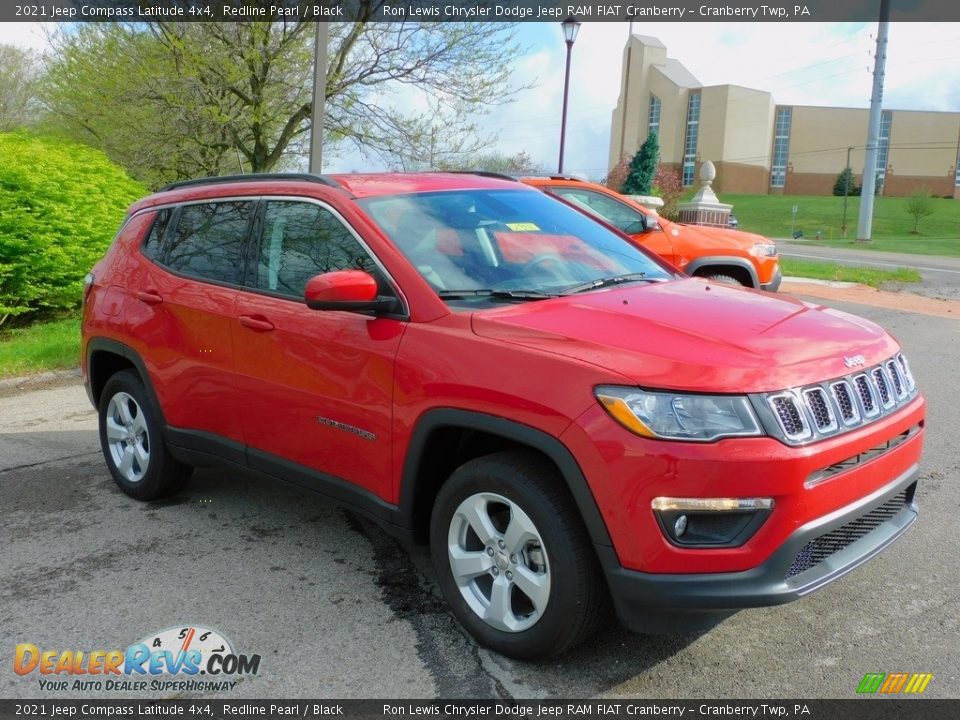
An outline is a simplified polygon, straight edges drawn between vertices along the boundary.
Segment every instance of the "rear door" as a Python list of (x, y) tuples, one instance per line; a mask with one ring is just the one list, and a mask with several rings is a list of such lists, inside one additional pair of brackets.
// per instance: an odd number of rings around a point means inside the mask
[(240, 200), (192, 203), (160, 210), (142, 249), (149, 262), (143, 262), (134, 291), (135, 302), (127, 318), (150, 371), (168, 425), (178, 429), (214, 435), (241, 443), (243, 438), (238, 409), (240, 404), (234, 374), (234, 355), (232, 335), (236, 304), (240, 291), (247, 242), (256, 206), (255, 200)]
[[(313, 275), (336, 270), (361, 269), (379, 278), (382, 294), (392, 293), (392, 285), (366, 245), (330, 205), (308, 199), (265, 199), (257, 242), (253, 244), (247, 272), (248, 291), (239, 298), (233, 324), (239, 391), (244, 400), (241, 412), (250, 465), (271, 472), (279, 461), (291, 462), (316, 473), (349, 481), (387, 499), (392, 499), (391, 434), (395, 356), (406, 325), (405, 320), (350, 312), (309, 310), (302, 297), (306, 283)], [(320, 477), (288, 472), (289, 478), (311, 486)]]
[(586, 188), (555, 186), (549, 186), (548, 191), (567, 200), (613, 225), (633, 238), (637, 243), (671, 263), (676, 264), (675, 255), (670, 237), (660, 229), (649, 232), (643, 232), (643, 213), (626, 203), (608, 195)]

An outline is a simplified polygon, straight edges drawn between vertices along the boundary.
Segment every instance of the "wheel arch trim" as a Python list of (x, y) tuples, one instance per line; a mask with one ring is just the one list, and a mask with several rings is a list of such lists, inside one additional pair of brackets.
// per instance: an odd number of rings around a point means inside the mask
[(760, 283), (759, 278), (755, 268), (751, 262), (747, 259), (735, 256), (706, 256), (697, 258), (689, 263), (683, 270), (689, 275), (692, 275), (707, 268), (715, 266), (723, 266), (734, 267), (744, 270), (749, 273), (753, 288), (760, 288)]
[(593, 543), (612, 547), (612, 542), (594, 496), (580, 467), (570, 450), (557, 438), (541, 430), (500, 417), (472, 411), (450, 408), (437, 408), (427, 411), (419, 418), (412, 434), (402, 468), (399, 504), (401, 516), (413, 528), (415, 521), (414, 513), (419, 479), (418, 471), (421, 466), (428, 441), (435, 430), (449, 428), (480, 431), (522, 444), (540, 452), (552, 461), (557, 468), (575, 502)]
[(98, 407), (99, 398), (95, 398), (93, 384), (93, 360), (95, 354), (101, 352), (116, 355), (122, 357), (131, 363), (138, 373), (155, 411), (159, 416), (161, 426), (165, 427), (166, 423), (162, 407), (156, 394), (150, 375), (142, 358), (136, 350), (118, 341), (107, 338), (97, 337), (89, 340), (86, 350), (86, 361), (88, 375), (86, 385), (87, 394), (94, 406)]

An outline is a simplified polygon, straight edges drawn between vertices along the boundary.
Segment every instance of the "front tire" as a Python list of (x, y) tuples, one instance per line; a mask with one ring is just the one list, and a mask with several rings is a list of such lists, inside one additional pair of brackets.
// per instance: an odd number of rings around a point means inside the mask
[(153, 500), (173, 494), (179, 490), (189, 477), (192, 468), (177, 461), (170, 454), (163, 439), (159, 415), (154, 408), (138, 375), (125, 369), (113, 375), (104, 386), (99, 405), (99, 430), (102, 451), (108, 468), (118, 486), (127, 494), (139, 500)]
[(456, 470), (441, 488), (432, 513), (430, 539), (432, 561), (445, 598), (459, 622), (478, 642), (504, 655), (520, 659), (550, 658), (571, 648), (596, 631), (606, 599), (606, 586), (588, 535), (574, 503), (556, 469), (540, 455), (525, 451), (506, 451), (471, 460)]
[(726, 284), (738, 287), (749, 287), (746, 285), (738, 279), (730, 275), (723, 273), (705, 273), (700, 276), (708, 280), (718, 283)]

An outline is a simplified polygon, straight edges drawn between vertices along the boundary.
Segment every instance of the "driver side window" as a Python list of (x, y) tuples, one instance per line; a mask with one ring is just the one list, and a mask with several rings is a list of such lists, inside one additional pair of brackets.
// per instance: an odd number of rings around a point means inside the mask
[(363, 270), (377, 277), (379, 273), (375, 263), (364, 248), (342, 222), (328, 210), (316, 204), (296, 201), (269, 201), (266, 206), (257, 265), (256, 288), (262, 290), (302, 299), (307, 281), (315, 275), (338, 270)]

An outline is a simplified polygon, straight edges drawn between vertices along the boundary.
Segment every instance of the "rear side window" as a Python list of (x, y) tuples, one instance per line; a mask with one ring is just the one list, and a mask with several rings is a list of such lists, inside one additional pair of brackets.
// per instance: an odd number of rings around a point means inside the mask
[(329, 211), (317, 204), (291, 201), (273, 201), (267, 202), (257, 267), (256, 288), (302, 299), (307, 280), (318, 274), (340, 270), (362, 270), (377, 275), (377, 267), (365, 249), (341, 221)]
[(189, 205), (183, 206), (176, 226), (165, 244), (163, 263), (173, 271), (204, 279), (240, 285), (243, 264), (245, 239), (250, 221), (254, 211), (254, 203), (242, 201)]
[(143, 244), (142, 250), (144, 254), (151, 259), (155, 259), (159, 256), (163, 239), (172, 214), (172, 209), (168, 208), (158, 212), (155, 218), (150, 231), (146, 239)]

